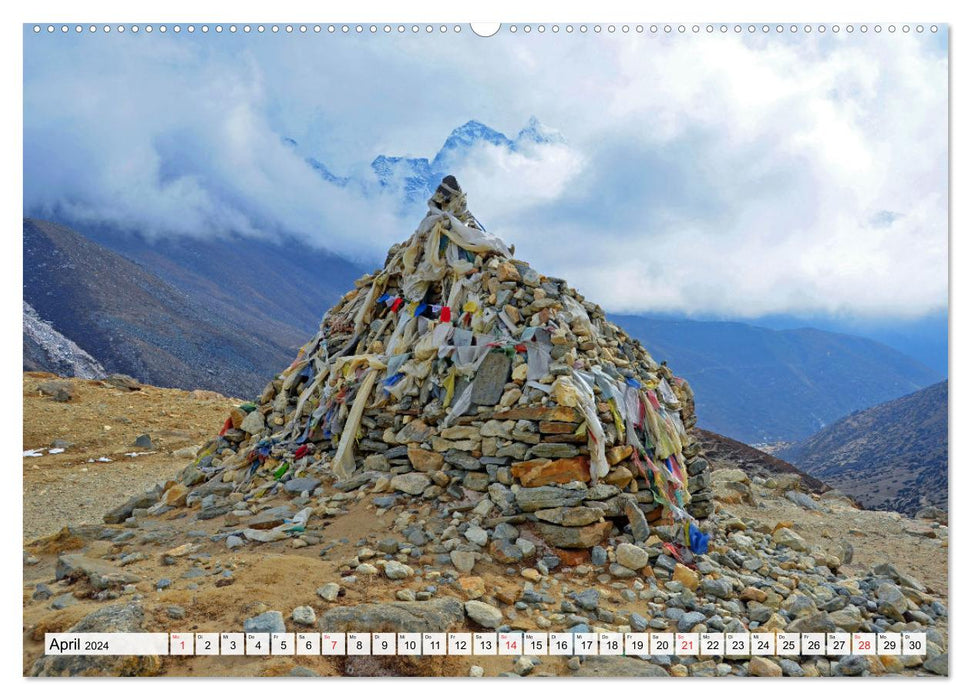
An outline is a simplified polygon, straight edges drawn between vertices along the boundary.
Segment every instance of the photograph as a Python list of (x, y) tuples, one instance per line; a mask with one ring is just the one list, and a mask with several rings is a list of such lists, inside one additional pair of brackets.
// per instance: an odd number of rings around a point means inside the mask
[(771, 22), (281, 23), (90, 22), (22, 23), (22, 677), (822, 678), (949, 677), (949, 406), (950, 26), (945, 22)]

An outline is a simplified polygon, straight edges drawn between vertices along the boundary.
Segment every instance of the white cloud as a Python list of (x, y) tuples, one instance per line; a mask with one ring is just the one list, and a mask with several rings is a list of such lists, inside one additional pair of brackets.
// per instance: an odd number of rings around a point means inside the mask
[(25, 209), (42, 212), (58, 208), (80, 218), (112, 221), (148, 232), (202, 235), (232, 230), (258, 235), (295, 234), (347, 255), (377, 258), (390, 243), (410, 235), (417, 220), (400, 218), (397, 199), (328, 185), (280, 137), (289, 135), (338, 174), (365, 174), (377, 154), (432, 157), (451, 129), (473, 118), (513, 136), (532, 114), (563, 133), (567, 141), (517, 152), (482, 143), (454, 166), (475, 213), (543, 272), (567, 278), (593, 299), (617, 311), (678, 311), (753, 316), (769, 313), (841, 313), (907, 316), (940, 309), (947, 300), (947, 54), (930, 36), (730, 37), (502, 36), (485, 41), (470, 36), (286, 38), (248, 37), (93, 37), (42, 44), (29, 34), (25, 39)]

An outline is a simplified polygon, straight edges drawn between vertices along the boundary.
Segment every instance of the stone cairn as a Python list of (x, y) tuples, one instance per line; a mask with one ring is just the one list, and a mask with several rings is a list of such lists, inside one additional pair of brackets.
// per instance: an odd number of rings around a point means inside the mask
[[(545, 277), (512, 256), (515, 251), (482, 228), (466, 207), (466, 197), (453, 176), (447, 176), (429, 201), (429, 212), (409, 240), (391, 247), (383, 270), (364, 276), (323, 318), (319, 330), (284, 372), (268, 383), (258, 400), (233, 410), (219, 435), (207, 443), (181, 476), (181, 484), (155, 507), (201, 504), (200, 517), (228, 516), (250, 540), (269, 541), (302, 533), (310, 519), (342, 512), (325, 494), (324, 482), (340, 492), (369, 488), (379, 509), (419, 499), (501, 522), (526, 523), (548, 546), (584, 550), (629, 527), (634, 542), (646, 542), (655, 526), (675, 538), (712, 512), (709, 468), (690, 432), (696, 421), (690, 387), (561, 279)], [(280, 509), (263, 510), (254, 522), (243, 519), (285, 495), (307, 507), (285, 518), (265, 518)]]

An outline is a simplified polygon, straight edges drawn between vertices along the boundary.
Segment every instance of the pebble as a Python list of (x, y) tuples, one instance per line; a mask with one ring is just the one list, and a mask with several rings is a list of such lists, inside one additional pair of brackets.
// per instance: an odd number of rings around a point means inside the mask
[(465, 603), (465, 611), (468, 617), (483, 627), (491, 629), (496, 629), (502, 624), (503, 616), (501, 611), (497, 608), (484, 602), (475, 600), (470, 600)]
[(279, 611), (269, 611), (248, 619), (244, 620), (244, 632), (249, 633), (279, 633), (286, 632), (286, 629), (283, 614)]
[(291, 618), (295, 624), (309, 627), (316, 623), (316, 614), (313, 608), (309, 606), (299, 606), (292, 611)]
[(341, 590), (341, 586), (336, 583), (328, 583), (316, 589), (317, 595), (325, 601), (328, 602), (337, 602)]
[(414, 571), (411, 567), (394, 560), (386, 561), (384, 570), (386, 577), (392, 580), (401, 580), (410, 578), (414, 575)]

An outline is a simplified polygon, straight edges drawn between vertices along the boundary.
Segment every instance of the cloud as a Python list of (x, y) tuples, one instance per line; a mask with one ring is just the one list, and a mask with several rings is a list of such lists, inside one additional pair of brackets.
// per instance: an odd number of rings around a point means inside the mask
[[(156, 235), (216, 235), (231, 231), (260, 236), (295, 235), (353, 258), (379, 259), (389, 244), (411, 234), (422, 207), (402, 210), (400, 197), (376, 187), (368, 163), (377, 155), (433, 157), (452, 128), (474, 118), (513, 137), (533, 114), (562, 133), (564, 140), (518, 148), (480, 143), (451, 163), (477, 216), (543, 272), (567, 278), (589, 297), (613, 310), (756, 316), (781, 312), (917, 317), (947, 304), (947, 57), (939, 39), (918, 36), (670, 37), (507, 35), (484, 40), (469, 35), (382, 37), (129, 36), (25, 37), (25, 211), (118, 225)], [(327, 183), (303, 158), (310, 155), (357, 183), (347, 188)], [(283, 142), (285, 136), (300, 142), (297, 151)]]

